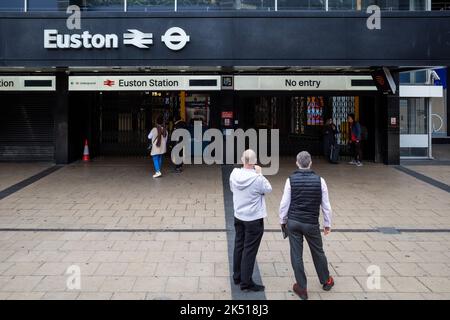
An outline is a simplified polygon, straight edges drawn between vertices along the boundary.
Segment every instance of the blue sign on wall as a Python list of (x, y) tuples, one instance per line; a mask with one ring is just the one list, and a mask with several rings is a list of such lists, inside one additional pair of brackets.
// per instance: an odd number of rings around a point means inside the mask
[(437, 85), (442, 85), (444, 90), (445, 89), (447, 88), (447, 68), (441, 68), (439, 69), (435, 69), (435, 70), (438, 75), (440, 79), (441, 80), (435, 80), (434, 84)]

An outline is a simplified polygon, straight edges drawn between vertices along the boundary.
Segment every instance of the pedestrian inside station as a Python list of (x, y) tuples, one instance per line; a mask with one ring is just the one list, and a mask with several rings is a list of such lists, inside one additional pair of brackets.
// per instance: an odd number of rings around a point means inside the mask
[[(104, 92), (87, 95), (82, 93), (73, 93), (75, 105), (90, 105), (85, 114), (90, 114), (87, 118), (95, 121), (83, 123), (90, 134), (90, 142), (97, 147), (91, 149), (100, 156), (145, 156), (148, 143), (147, 135), (159, 115), (163, 115), (165, 122), (170, 130), (173, 126), (174, 118), (178, 116), (184, 119), (190, 132), (192, 133), (195, 121), (201, 121), (203, 129), (214, 128), (221, 129), (225, 128), (259, 129), (280, 129), (281, 155), (292, 155), (295, 149), (306, 148), (317, 156), (321, 156), (323, 147), (322, 143), (323, 131), (327, 120), (332, 119), (339, 129), (339, 143), (345, 146), (348, 142), (348, 130), (347, 115), (353, 112), (358, 119), (366, 117), (371, 129), (372, 137), (375, 131), (374, 124), (369, 120), (373, 119), (375, 98), (368, 96), (347, 96), (297, 95), (290, 93), (276, 93), (268, 94), (248, 93), (233, 95), (236, 105), (233, 109), (224, 111), (218, 110), (217, 102), (221, 94), (207, 92), (165, 91), (145, 92)], [(366, 159), (374, 160), (374, 139), (367, 144)], [(361, 99), (364, 107), (359, 108)]]

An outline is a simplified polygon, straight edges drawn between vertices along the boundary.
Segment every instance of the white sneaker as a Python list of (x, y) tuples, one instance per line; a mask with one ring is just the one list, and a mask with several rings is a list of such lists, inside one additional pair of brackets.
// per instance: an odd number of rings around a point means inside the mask
[(358, 163), (354, 160), (351, 161), (347, 164), (355, 165)]
[(356, 164), (356, 166), (360, 167), (364, 165), (362, 163), (358, 161)]
[(162, 176), (161, 172), (157, 171), (159, 172), (156, 172), (153, 176), (153, 178), (157, 178)]

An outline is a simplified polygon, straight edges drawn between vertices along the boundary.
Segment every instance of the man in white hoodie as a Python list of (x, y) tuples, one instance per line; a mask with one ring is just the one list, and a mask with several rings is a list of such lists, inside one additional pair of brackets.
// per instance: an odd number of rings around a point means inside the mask
[(264, 291), (264, 286), (254, 283), (252, 277), (254, 267), (257, 254), (264, 231), (264, 224), (263, 220), (267, 215), (264, 195), (272, 191), (271, 183), (261, 174), (261, 167), (257, 166), (257, 157), (253, 150), (249, 149), (243, 152), (241, 160), (243, 164), (243, 168), (235, 168), (230, 175), (230, 188), (233, 194), (233, 198), (235, 222), (234, 221), (236, 235), (233, 262), (233, 280), (236, 285), (240, 284), (241, 291)]

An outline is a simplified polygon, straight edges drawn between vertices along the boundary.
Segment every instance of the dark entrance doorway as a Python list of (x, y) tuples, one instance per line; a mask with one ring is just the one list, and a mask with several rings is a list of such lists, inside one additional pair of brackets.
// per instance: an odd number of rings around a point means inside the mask
[(0, 96), (2, 102), (0, 110), (0, 161), (54, 161), (54, 146), (54, 94), (45, 92), (30, 93), (3, 92)]
[(325, 122), (330, 118), (337, 125), (339, 132), (337, 136), (337, 141), (340, 146), (342, 160), (350, 159), (349, 136), (347, 118), (348, 113), (355, 113), (358, 120), (367, 132), (367, 140), (363, 142), (363, 160), (375, 161), (376, 125), (376, 115), (375, 111), (376, 100), (374, 95), (348, 95), (324, 93), (288, 93), (280, 92), (276, 93), (246, 92), (241, 92), (237, 98), (236, 109), (239, 119), (240, 127), (244, 129), (254, 128), (259, 129), (279, 129), (280, 139), (280, 155), (295, 155), (302, 150), (306, 150), (315, 156), (323, 156), (322, 134)]
[(193, 129), (193, 120), (201, 121), (205, 128), (209, 128), (211, 121), (210, 108), (211, 98), (209, 93), (169, 91), (164, 92), (140, 91), (132, 92), (114, 91), (108, 92), (71, 92), (70, 119), (71, 123), (70, 130), (70, 148), (71, 160), (81, 159), (84, 146), (84, 140), (88, 139), (91, 158), (99, 156), (138, 157), (144, 157), (149, 156), (148, 149), (149, 142), (148, 137), (149, 132), (154, 126), (158, 116), (162, 116), (170, 133), (173, 128), (174, 115), (182, 115), (182, 105), (184, 105), (184, 116), (189, 130)]
[(168, 124), (169, 117), (178, 103), (178, 96), (176, 93), (164, 92), (102, 92), (101, 96), (99, 110), (99, 155), (128, 156), (147, 156), (148, 139), (147, 136), (158, 116), (162, 115)]

